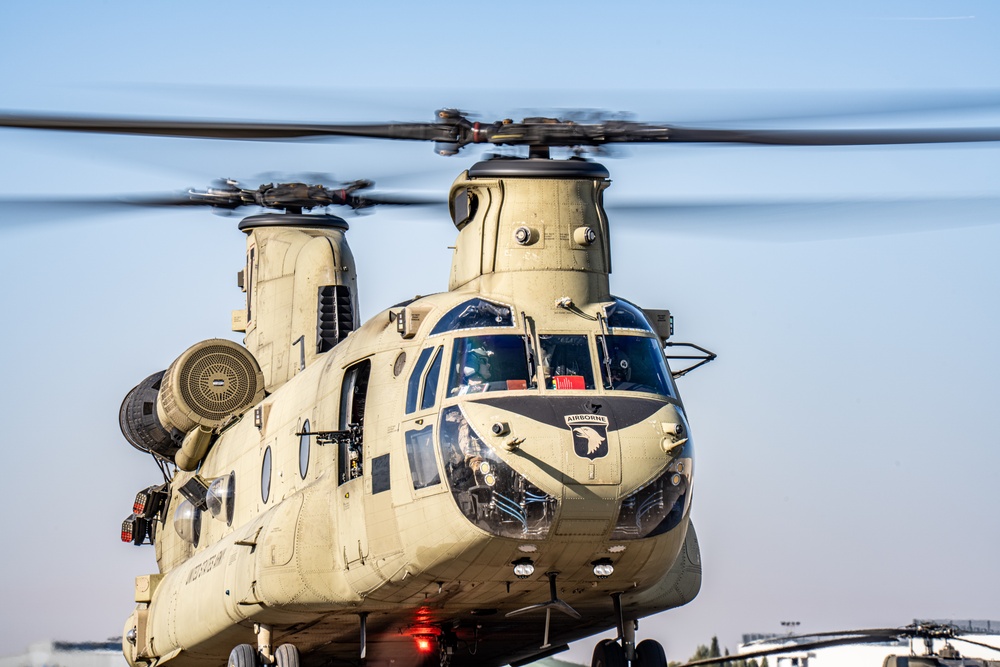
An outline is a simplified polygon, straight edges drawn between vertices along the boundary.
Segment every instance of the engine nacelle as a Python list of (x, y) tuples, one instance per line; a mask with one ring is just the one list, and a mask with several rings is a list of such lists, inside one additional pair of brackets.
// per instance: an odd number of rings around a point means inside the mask
[(174, 461), (184, 470), (194, 469), (207, 450), (211, 434), (231, 417), (240, 415), (264, 398), (264, 378), (257, 361), (247, 349), (234, 342), (223, 339), (212, 339), (195, 344), (189, 348), (164, 371), (151, 375), (129, 392), (121, 406), (119, 420), (123, 435), (136, 448)]

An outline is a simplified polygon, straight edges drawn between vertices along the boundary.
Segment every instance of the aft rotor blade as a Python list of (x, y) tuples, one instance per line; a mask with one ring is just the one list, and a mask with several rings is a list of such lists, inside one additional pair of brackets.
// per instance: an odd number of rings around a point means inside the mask
[(200, 202), (193, 201), (184, 194), (158, 196), (109, 198), (91, 197), (40, 197), (0, 198), (0, 228), (7, 228), (52, 222), (61, 222), (100, 215), (109, 215), (142, 208), (186, 207), (204, 205)]
[(612, 229), (640, 229), (644, 233), (655, 231), (699, 237), (717, 237), (774, 242), (794, 242), (869, 237), (994, 225), (1000, 223), (1000, 196), (957, 196), (888, 198), (790, 199), (705, 200), (662, 202), (615, 200), (609, 194), (606, 203)]

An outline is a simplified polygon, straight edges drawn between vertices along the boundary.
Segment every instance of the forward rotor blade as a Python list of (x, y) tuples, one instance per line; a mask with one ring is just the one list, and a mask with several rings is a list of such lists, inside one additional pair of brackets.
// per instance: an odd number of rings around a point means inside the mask
[(453, 138), (447, 126), (434, 123), (334, 124), (233, 122), (223, 121), (187, 121), (38, 115), (34, 114), (0, 114), (0, 126), (14, 128), (97, 133), (246, 140), (315, 138), (342, 136), (433, 141), (448, 141)]
[(552, 119), (527, 119), (519, 123), (499, 122), (487, 125), (471, 124), (463, 116), (438, 113), (446, 122), (432, 123), (331, 124), (153, 120), (91, 117), (52, 116), (35, 114), (0, 114), (0, 127), (82, 132), (243, 140), (320, 138), (337, 136), (438, 142), (459, 147), (474, 143), (490, 143), (498, 145), (563, 146), (592, 146), (613, 143), (728, 143), (766, 145), (834, 146), (987, 142), (1000, 141), (1000, 128), (845, 129), (841, 130), (771, 130), (703, 128), (613, 120), (580, 124)]
[(883, 129), (807, 130), (761, 130), (747, 129), (743, 130), (679, 127), (669, 127), (667, 141), (678, 143), (731, 143), (764, 145), (821, 146), (882, 145), (985, 142), (1000, 141), (1000, 128), (941, 128)]

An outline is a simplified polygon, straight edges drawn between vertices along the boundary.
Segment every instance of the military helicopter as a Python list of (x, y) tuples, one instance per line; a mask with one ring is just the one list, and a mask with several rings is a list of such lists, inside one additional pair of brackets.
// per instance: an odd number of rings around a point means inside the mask
[(527, 157), (495, 157), (478, 162), (456, 178), (446, 201), (458, 234), (447, 291), (395, 304), (363, 324), (358, 321), (356, 273), (342, 217), (306, 211), (336, 204), (363, 205), (363, 186), (332, 189), (292, 182), (247, 190), (232, 183), (165, 204), (256, 205), (280, 211), (250, 216), (239, 224), (248, 237), (241, 279), (247, 306), (233, 314), (233, 329), (245, 335), (243, 346), (219, 338), (196, 344), (127, 393), (119, 417), (125, 439), (157, 460), (165, 480), (140, 491), (122, 528), (123, 541), (155, 544), (159, 572), (136, 579), (136, 610), (125, 623), (123, 651), (131, 666), (221, 664), (239, 667), (356, 664), (522, 665), (564, 650), (568, 643), (614, 628), (618, 638), (596, 644), (593, 667), (665, 667), (664, 649), (655, 639), (636, 640), (638, 619), (692, 601), (701, 584), (700, 551), (690, 518), (694, 443), (674, 378), (692, 369), (670, 370), (668, 356), (692, 357), (698, 367), (715, 356), (695, 345), (695, 355), (668, 355), (673, 324), (669, 311), (644, 308), (610, 292), (610, 232), (602, 198), (610, 177), (603, 165), (576, 157), (552, 160), (550, 148), (642, 142), (734, 142), (791, 145), (918, 143), (1000, 140), (995, 128), (887, 131), (759, 131), (704, 129), (619, 121), (582, 123), (546, 117), (482, 124), (447, 108), (431, 123), (340, 125), (159, 121), (3, 115), (0, 125), (36, 129), (241, 139), (347, 136), (432, 141), (439, 154), (452, 155), (471, 143), (528, 147)]
[[(762, 641), (766, 643), (781, 642), (782, 646), (746, 651), (735, 655), (697, 660), (685, 663), (682, 667), (731, 663), (774, 656), (798, 656), (792, 664), (802, 667), (809, 667), (809, 653), (818, 649), (840, 646), (894, 642), (909, 640), (911, 644), (910, 655), (887, 655), (882, 663), (883, 667), (1000, 667), (1000, 660), (989, 660), (965, 657), (953, 646), (952, 642), (962, 642), (1000, 652), (999, 647), (969, 639), (957, 628), (952, 625), (930, 622), (915, 622), (902, 628), (882, 628), (835, 632), (827, 632), (779, 637)], [(913, 647), (914, 639), (923, 643), (923, 652), (918, 654)], [(935, 648), (935, 641), (941, 642), (940, 648)]]

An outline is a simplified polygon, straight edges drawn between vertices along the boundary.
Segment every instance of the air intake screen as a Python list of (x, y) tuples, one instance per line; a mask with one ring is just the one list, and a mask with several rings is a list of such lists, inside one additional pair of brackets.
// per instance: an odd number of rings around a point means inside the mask
[(181, 372), (179, 386), (183, 400), (199, 415), (208, 420), (220, 420), (252, 404), (259, 388), (256, 383), (257, 371), (245, 356), (234, 354), (230, 348), (221, 346), (208, 346), (193, 352)]
[(354, 316), (350, 288), (343, 285), (327, 285), (319, 288), (318, 301), (317, 334), (317, 353), (327, 352), (354, 330)]
[(196, 344), (183, 353), (170, 367), (164, 376), (159, 396), (160, 416), (164, 423), (185, 433), (198, 425), (210, 428), (218, 427), (228, 416), (241, 414), (264, 397), (263, 376), (257, 363), (250, 352), (234, 342), (222, 339), (213, 339)]

